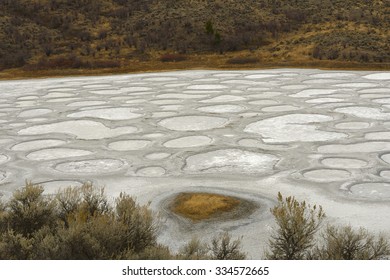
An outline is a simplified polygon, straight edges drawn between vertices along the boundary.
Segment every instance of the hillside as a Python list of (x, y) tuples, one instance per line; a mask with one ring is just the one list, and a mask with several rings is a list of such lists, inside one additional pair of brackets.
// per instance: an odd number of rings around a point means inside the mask
[[(216, 67), (226, 64), (271, 64), (285, 63), (293, 65), (334, 62), (338, 65), (379, 65), (386, 68), (390, 62), (390, 0), (177, 0), (0, 0), (0, 70), (19, 67), (26, 71), (34, 70), (74, 68), (87, 69), (130, 67), (136, 63), (143, 63), (152, 69), (154, 63), (186, 60), (190, 66), (213, 66), (213, 59), (217, 58)], [(202, 63), (200, 57), (207, 57)]]

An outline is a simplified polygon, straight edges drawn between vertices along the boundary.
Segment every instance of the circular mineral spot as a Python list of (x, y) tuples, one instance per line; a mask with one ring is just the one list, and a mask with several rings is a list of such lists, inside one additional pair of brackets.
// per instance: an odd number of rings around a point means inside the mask
[(390, 150), (390, 142), (372, 141), (371, 142), (367, 142), (348, 144), (331, 144), (319, 146), (317, 150), (321, 153), (333, 153), (337, 154), (342, 153), (368, 153), (385, 151)]
[(3, 154), (0, 154), (0, 164), (7, 162), (9, 159), (9, 157)]
[(136, 132), (138, 128), (129, 126), (124, 127), (120, 127), (113, 129), (107, 127), (99, 122), (87, 120), (75, 120), (73, 121), (67, 121), (54, 123), (50, 124), (31, 126), (25, 129), (21, 129), (18, 133), (20, 135), (38, 135), (50, 133), (62, 133), (75, 135), (78, 139), (101, 139), (114, 137), (125, 134), (132, 133)]
[(136, 171), (136, 175), (140, 176), (149, 177), (158, 177), (164, 175), (166, 172), (164, 168), (157, 166), (148, 166), (150, 167), (145, 167), (141, 168)]
[(108, 88), (112, 87), (112, 84), (104, 83), (97, 83), (95, 84), (90, 84), (81, 86), (84, 88), (91, 89), (97, 89)]
[(222, 95), (212, 98), (200, 101), (200, 102), (205, 103), (213, 103), (230, 102), (234, 102), (241, 101), (245, 100), (245, 98), (241, 96), (231, 95)]
[(380, 176), (387, 179), (390, 179), (390, 170), (384, 170), (380, 172), (379, 175)]
[(351, 175), (349, 171), (338, 169), (315, 169), (317, 170), (312, 170), (304, 172), (303, 175), (306, 178), (310, 180), (322, 182), (328, 182), (344, 180), (349, 179)]
[(246, 96), (250, 98), (261, 99), (272, 98), (283, 94), (280, 92), (265, 92), (263, 93), (253, 94)]
[(150, 160), (159, 160), (164, 159), (170, 156), (172, 154), (163, 152), (159, 152), (157, 153), (152, 153), (145, 155), (145, 159), (146, 158)]
[(343, 133), (330, 132), (317, 129), (316, 123), (328, 122), (334, 119), (329, 116), (317, 114), (289, 114), (287, 115), (279, 116), (266, 119), (251, 123), (245, 127), (244, 132), (259, 134), (263, 137), (263, 142), (268, 143), (276, 143), (300, 141), (304, 142), (321, 141), (335, 140), (348, 137)]
[[(383, 88), (377, 87), (375, 88), (365, 89), (357, 91), (360, 93), (365, 93), (360, 95), (360, 97), (366, 98), (370, 98), (370, 96), (371, 96), (375, 97), (377, 93), (378, 95), (382, 93), (384, 94), (388, 94), (389, 92), (389, 88)], [(382, 95), (380, 95), (384, 97), (386, 96)], [(364, 95), (365, 94), (367, 95)], [(370, 95), (371, 94), (373, 95)]]
[(328, 84), (340, 83), (344, 82), (343, 80), (329, 79), (309, 79), (311, 80), (306, 80), (302, 82), (305, 84), (309, 84), (313, 85), (320, 84), (326, 84), (330, 85)]
[(35, 150), (39, 149), (46, 148), (54, 147), (62, 145), (66, 143), (66, 141), (55, 139), (46, 139), (42, 140), (37, 140), (22, 142), (15, 145), (11, 147), (12, 150), (17, 151), (24, 151)]
[(390, 185), (389, 183), (381, 182), (370, 182), (368, 183), (359, 183), (351, 186), (350, 188), (350, 192), (354, 195), (359, 197), (368, 199), (373, 200), (378, 200), (389, 199), (390, 197)]
[(89, 160), (73, 161), (61, 163), (55, 166), (55, 170), (66, 173), (89, 174), (93, 174), (108, 173), (117, 171), (121, 169), (125, 164), (123, 161), (115, 159), (92, 159), (94, 160)]
[(390, 132), (388, 131), (378, 131), (380, 132), (376, 132), (366, 133), (365, 135), (365, 139), (372, 140), (390, 140)]
[(378, 120), (389, 120), (390, 118), (390, 113), (384, 112), (379, 108), (368, 107), (358, 106), (350, 106), (352, 107), (348, 107), (338, 108), (334, 110), (335, 112), (342, 113), (355, 116), (361, 118), (366, 118)]
[(66, 105), (68, 106), (74, 107), (91, 106), (102, 105), (108, 103), (105, 101), (92, 100), (90, 101), (83, 101), (73, 102), (69, 104)]
[(60, 92), (67, 91), (65, 92), (71, 91), (75, 91), (76, 89), (77, 88), (69, 87), (57, 87), (55, 88), (48, 88), (48, 92)]
[(345, 100), (343, 99), (337, 98), (333, 98), (327, 97), (329, 98), (316, 98), (304, 101), (307, 103), (314, 104), (331, 103), (335, 103), (342, 102)]
[(145, 148), (151, 141), (147, 140), (123, 140), (121, 141), (111, 142), (108, 146), (110, 149), (118, 151), (123, 151), (140, 150)]
[(241, 205), (241, 200), (234, 197), (216, 194), (208, 193), (181, 193), (175, 197), (170, 207), (171, 211), (183, 217), (191, 219), (193, 221), (197, 221), (206, 220), (211, 218), (215, 218), (219, 216), (223, 213), (228, 213), (233, 211)]
[(108, 89), (99, 89), (91, 90), (90, 93), (91, 93), (99, 95), (114, 95), (119, 94), (122, 92), (117, 88), (112, 88)]
[(148, 138), (154, 138), (152, 139), (156, 138), (160, 138), (165, 136), (165, 134), (161, 133), (148, 133), (150, 134), (146, 134), (142, 136)]
[(337, 123), (335, 126), (335, 128), (340, 129), (357, 130), (368, 128), (370, 127), (370, 123), (366, 122), (340, 122), (342, 123)]
[[(390, 98), (386, 97), (387, 98), (383, 98), (373, 99), (372, 102), (382, 104), (390, 104)], [(390, 90), (389, 91), (390, 93)]]
[(172, 148), (186, 148), (203, 146), (208, 145), (212, 143), (212, 138), (205, 136), (185, 136), (187, 137), (176, 138), (178, 139), (173, 139), (168, 141), (163, 144), (165, 147)]
[(257, 85), (258, 83), (258, 82), (250, 80), (238, 79), (231, 79), (233, 80), (228, 80), (220, 82), (223, 84), (242, 85)]
[(197, 108), (197, 110), (204, 112), (213, 113), (233, 113), (240, 112), (246, 109), (245, 108), (245, 107), (238, 105), (220, 104), (222, 105), (206, 106), (205, 106)]
[(329, 73), (324, 73), (314, 74), (310, 75), (310, 77), (317, 78), (341, 78), (354, 76), (356, 74), (351, 73), (339, 72), (331, 72)]
[(199, 94), (190, 94), (172, 93), (167, 93), (165, 94), (161, 94), (156, 96), (156, 98), (160, 98), (163, 99), (167, 98), (184, 99), (196, 99), (203, 98), (207, 97), (207, 95)]
[(66, 158), (73, 157), (84, 156), (92, 154), (93, 152), (85, 150), (76, 149), (62, 148), (53, 148), (49, 149), (44, 149), (32, 152), (27, 155), (26, 158), (37, 161), (46, 160), (50, 160)]
[(68, 115), (68, 117), (77, 118), (88, 117), (105, 119), (110, 120), (128, 120), (137, 118), (141, 116), (141, 114), (133, 113), (134, 109), (130, 108), (105, 108), (101, 109), (97, 109), (87, 110), (80, 112), (73, 113)]
[(248, 147), (259, 148), (265, 150), (285, 150), (290, 148), (292, 147), (288, 145), (278, 144), (265, 144), (258, 140), (254, 139), (240, 139), (237, 144), (240, 146), (244, 147)]
[(371, 74), (364, 76), (364, 78), (372, 80), (390, 80), (390, 73), (374, 73), (376, 74)]
[(69, 102), (72, 101), (80, 100), (80, 98), (54, 98), (50, 99), (46, 99), (46, 102), (53, 103)]
[(307, 86), (305, 85), (300, 84), (298, 85), (292, 84), (294, 85), (289, 85), (281, 86), (282, 89), (291, 90), (301, 90), (307, 88)]
[(334, 87), (343, 88), (366, 88), (375, 87), (379, 86), (375, 83), (367, 83), (359, 82), (357, 83), (347, 83), (331, 85)]
[(148, 78), (145, 78), (142, 80), (147, 81), (162, 82), (170, 81), (174, 81), (178, 79), (179, 78), (173, 77), (152, 77)]
[(124, 103), (129, 104), (133, 104), (144, 103), (148, 101), (145, 99), (140, 99), (139, 98), (135, 99), (129, 100)]
[(69, 93), (63, 92), (51, 92), (47, 94), (43, 97), (48, 99), (53, 98), (60, 98), (69, 97), (73, 97), (76, 95), (72, 93), (67, 92)]
[(278, 112), (291, 111), (300, 109), (300, 108), (295, 106), (289, 105), (280, 105), (278, 106), (272, 106), (263, 108), (262, 111), (267, 112)]
[(182, 100), (178, 99), (166, 99), (158, 100), (159, 99), (150, 101), (151, 104), (161, 105), (165, 105), (178, 104), (182, 102)]
[(204, 84), (202, 85), (192, 85), (187, 87), (187, 89), (192, 90), (206, 90), (219, 89), (223, 89), (227, 88), (227, 86), (216, 84)]
[(278, 102), (274, 100), (268, 99), (259, 99), (261, 100), (256, 100), (248, 102), (249, 104), (254, 105), (274, 105), (278, 104)]
[(178, 111), (182, 109), (183, 109), (183, 105), (163, 105), (165, 106), (160, 106), (158, 107), (162, 110), (171, 111), (169, 110), (174, 111)]
[(223, 149), (189, 156), (186, 160), (186, 164), (184, 170), (189, 172), (214, 173), (226, 172), (251, 173), (263, 173), (272, 171), (274, 166), (279, 159), (278, 157), (270, 154), (256, 153), (238, 149)]
[(170, 88), (174, 88), (188, 86), (188, 83), (167, 83), (169, 84), (165, 84), (164, 86)]
[(220, 117), (202, 116), (181, 116), (175, 117), (165, 119), (157, 123), (161, 126), (168, 129), (178, 131), (193, 131), (206, 130), (218, 128), (225, 126), (228, 123), (228, 119)]
[(300, 98), (307, 97), (311, 97), (321, 95), (326, 95), (331, 94), (337, 92), (337, 90), (327, 89), (305, 89), (295, 94), (289, 95), (292, 97), (296, 97)]
[(251, 74), (253, 75), (249, 75), (245, 76), (245, 78), (250, 79), (258, 79), (271, 78), (276, 77), (279, 75), (271, 74)]
[(389, 164), (390, 164), (390, 154), (383, 154), (380, 158), (385, 162)]
[[(39, 97), (35, 95), (30, 95), (26, 96), (18, 97), (17, 100), (19, 101), (34, 100), (39, 99)], [(7, 100), (0, 100), (1, 102), (5, 102)]]
[(241, 76), (241, 74), (237, 73), (218, 73), (213, 75), (214, 77), (218, 77), (225, 78), (234, 77)]
[(336, 157), (332, 158), (326, 158), (322, 160), (321, 161), (322, 164), (329, 167), (334, 168), (363, 168), (367, 166), (367, 162), (363, 160), (359, 159), (351, 158), (339, 158)]
[(27, 110), (22, 112), (17, 116), (20, 117), (24, 117), (22, 118), (29, 117), (34, 117), (44, 115), (52, 112), (52, 110), (50, 109), (30, 109), (32, 110)]
[(50, 120), (47, 118), (30, 118), (25, 120), (27, 121), (25, 122), (32, 122), (30, 123), (37, 122), (44, 122)]

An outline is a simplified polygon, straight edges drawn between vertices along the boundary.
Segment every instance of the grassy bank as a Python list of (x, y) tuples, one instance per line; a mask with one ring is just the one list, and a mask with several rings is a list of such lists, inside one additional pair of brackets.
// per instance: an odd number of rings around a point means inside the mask
[(26, 79), (33, 78), (59, 77), (72, 76), (82, 76), (103, 75), (169, 71), (182, 70), (253, 70), (279, 68), (299, 68), (333, 70), (343, 70), (386, 71), (390, 70), (390, 63), (362, 63), (341, 61), (321, 60), (302, 58), (295, 60), (280, 60), (268, 58), (262, 58), (262, 53), (254, 53), (246, 52), (234, 52), (221, 55), (217, 54), (200, 54), (186, 55), (182, 61), (162, 61), (164, 56), (159, 54), (155, 55), (147, 61), (133, 60), (122, 60), (119, 67), (101, 68), (88, 68), (84, 67), (76, 68), (59, 67), (49, 68), (42, 67), (38, 68), (30, 67), (23, 67), (4, 70), (0, 72), (0, 80)]

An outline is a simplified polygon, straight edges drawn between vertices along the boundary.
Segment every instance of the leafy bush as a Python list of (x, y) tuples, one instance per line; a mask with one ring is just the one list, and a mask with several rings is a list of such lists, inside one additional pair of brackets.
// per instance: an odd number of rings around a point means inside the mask
[(25, 187), (15, 192), (12, 199), (4, 206), (0, 208), (0, 259), (120, 259), (132, 256), (136, 258), (144, 256), (152, 259), (152, 254), (167, 256), (168, 250), (157, 244), (156, 237), (156, 226), (151, 212), (147, 206), (139, 206), (131, 196), (121, 194), (115, 201), (115, 207), (111, 207), (107, 198), (104, 194), (104, 189), (98, 189), (87, 183), (80, 188), (74, 188), (70, 187), (60, 192), (55, 196), (49, 196), (43, 195), (43, 190), (41, 186), (28, 183)]
[(179, 256), (184, 259), (199, 260), (203, 259), (207, 259), (207, 255), (209, 250), (208, 246), (200, 240), (198, 238), (194, 237), (186, 244), (179, 250)]
[(237, 239), (232, 241), (231, 238), (229, 234), (225, 232), (225, 233), (213, 239), (212, 242), (211, 250), (212, 254), (212, 258), (218, 260), (242, 260), (246, 258), (246, 255), (240, 251), (241, 242), (240, 239)]
[(314, 237), (320, 226), (325, 216), (321, 206), (320, 207), (308, 205), (305, 201), (299, 202), (293, 197), (288, 197), (284, 199), (280, 193), (278, 193), (278, 205), (271, 209), (271, 211), (276, 221), (278, 227), (271, 237), (270, 242), (270, 250), (265, 254), (268, 259), (286, 260), (303, 259), (308, 257), (310, 253), (309, 250), (314, 246)]
[(323, 260), (370, 260), (383, 258), (390, 255), (390, 246), (387, 240), (382, 236), (376, 237), (368, 232), (367, 230), (362, 228), (355, 230), (350, 226), (337, 227), (329, 225), (322, 236), (324, 245), (322, 246), (317, 246), (313, 254), (313, 258)]
[(42, 195), (44, 189), (40, 186), (34, 185), (31, 183), (27, 183), (25, 188), (16, 191), (13, 195), (13, 197), (8, 204), (8, 214), (6, 220), (6, 222), (11, 230), (21, 234), (26, 237), (30, 236), (32, 233), (40, 229), (45, 225), (52, 226), (55, 220), (54, 213), (55, 202)]
[(319, 229), (325, 217), (325, 215), (321, 207), (307, 205), (305, 201), (299, 202), (293, 197), (288, 197), (284, 199), (280, 193), (278, 195), (278, 204), (270, 210), (276, 220), (277, 228), (269, 241), (269, 250), (266, 254), (267, 259), (288, 259), (286, 260), (297, 259), (340, 260), (368, 260), (388, 258), (390, 255), (390, 243), (381, 235), (377, 236), (370, 234), (367, 230), (362, 228), (355, 230), (350, 226), (345, 226), (337, 227), (329, 224), (319, 237), (315, 236)]
[(179, 250), (178, 258), (184, 259), (199, 260), (203, 259), (224, 260), (242, 260), (246, 258), (246, 254), (241, 251), (241, 239), (232, 240), (230, 235), (226, 232), (213, 238), (210, 245), (208, 245), (197, 238), (193, 238)]

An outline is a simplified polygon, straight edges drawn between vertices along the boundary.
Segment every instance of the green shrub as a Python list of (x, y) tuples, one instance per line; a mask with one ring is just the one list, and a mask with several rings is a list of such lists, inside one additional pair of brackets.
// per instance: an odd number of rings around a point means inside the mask
[(209, 249), (208, 246), (199, 239), (195, 237), (194, 237), (186, 244), (179, 250), (179, 258), (184, 259), (198, 260), (207, 259), (208, 257), (208, 253)]
[(156, 231), (157, 227), (152, 214), (148, 207), (138, 205), (132, 197), (122, 193), (111, 208), (103, 189), (96, 188), (89, 184), (85, 184), (79, 188), (68, 187), (54, 196), (43, 195), (43, 187), (29, 183), (25, 187), (15, 192), (13, 198), (6, 204), (0, 207), (0, 259), (122, 259), (130, 257), (137, 259), (142, 258), (155, 259), (172, 256), (167, 248), (158, 244), (156, 240)]
[(322, 246), (317, 246), (313, 254), (313, 258), (323, 260), (369, 260), (385, 258), (390, 255), (390, 246), (387, 240), (382, 236), (375, 237), (373, 234), (369, 234), (367, 230), (362, 228), (355, 230), (350, 226), (337, 227), (335, 226), (329, 225), (326, 229), (322, 236), (324, 245)]
[(52, 226), (55, 220), (54, 210), (55, 204), (53, 200), (42, 195), (44, 190), (42, 186), (34, 185), (31, 183), (26, 183), (25, 188), (16, 191), (8, 204), (7, 226), (12, 230), (24, 236), (28, 236), (46, 225), (50, 227)]
[(246, 258), (246, 255), (240, 251), (241, 241), (240, 239), (233, 240), (232, 242), (231, 237), (228, 233), (225, 232), (225, 233), (219, 236), (214, 238), (211, 245), (212, 259), (221, 260), (242, 260)]
[(0, 239), (0, 259), (17, 260), (25, 259), (29, 259), (32, 251), (33, 251), (33, 240), (11, 230), (1, 232)]
[(278, 204), (270, 210), (276, 220), (277, 228), (269, 241), (269, 251), (265, 253), (268, 259), (286, 260), (305, 259), (309, 256), (314, 243), (314, 237), (320, 226), (325, 216), (321, 206), (320, 207), (308, 205), (305, 201), (299, 202), (293, 197), (288, 197), (284, 199), (280, 193), (278, 193)]
[(137, 204), (133, 198), (126, 194), (121, 193), (119, 197), (116, 201), (116, 210), (117, 218), (125, 228), (125, 233), (129, 241), (128, 245), (134, 252), (138, 253), (148, 247), (156, 245), (156, 233), (157, 227), (153, 217), (152, 213), (147, 206), (141, 206)]

